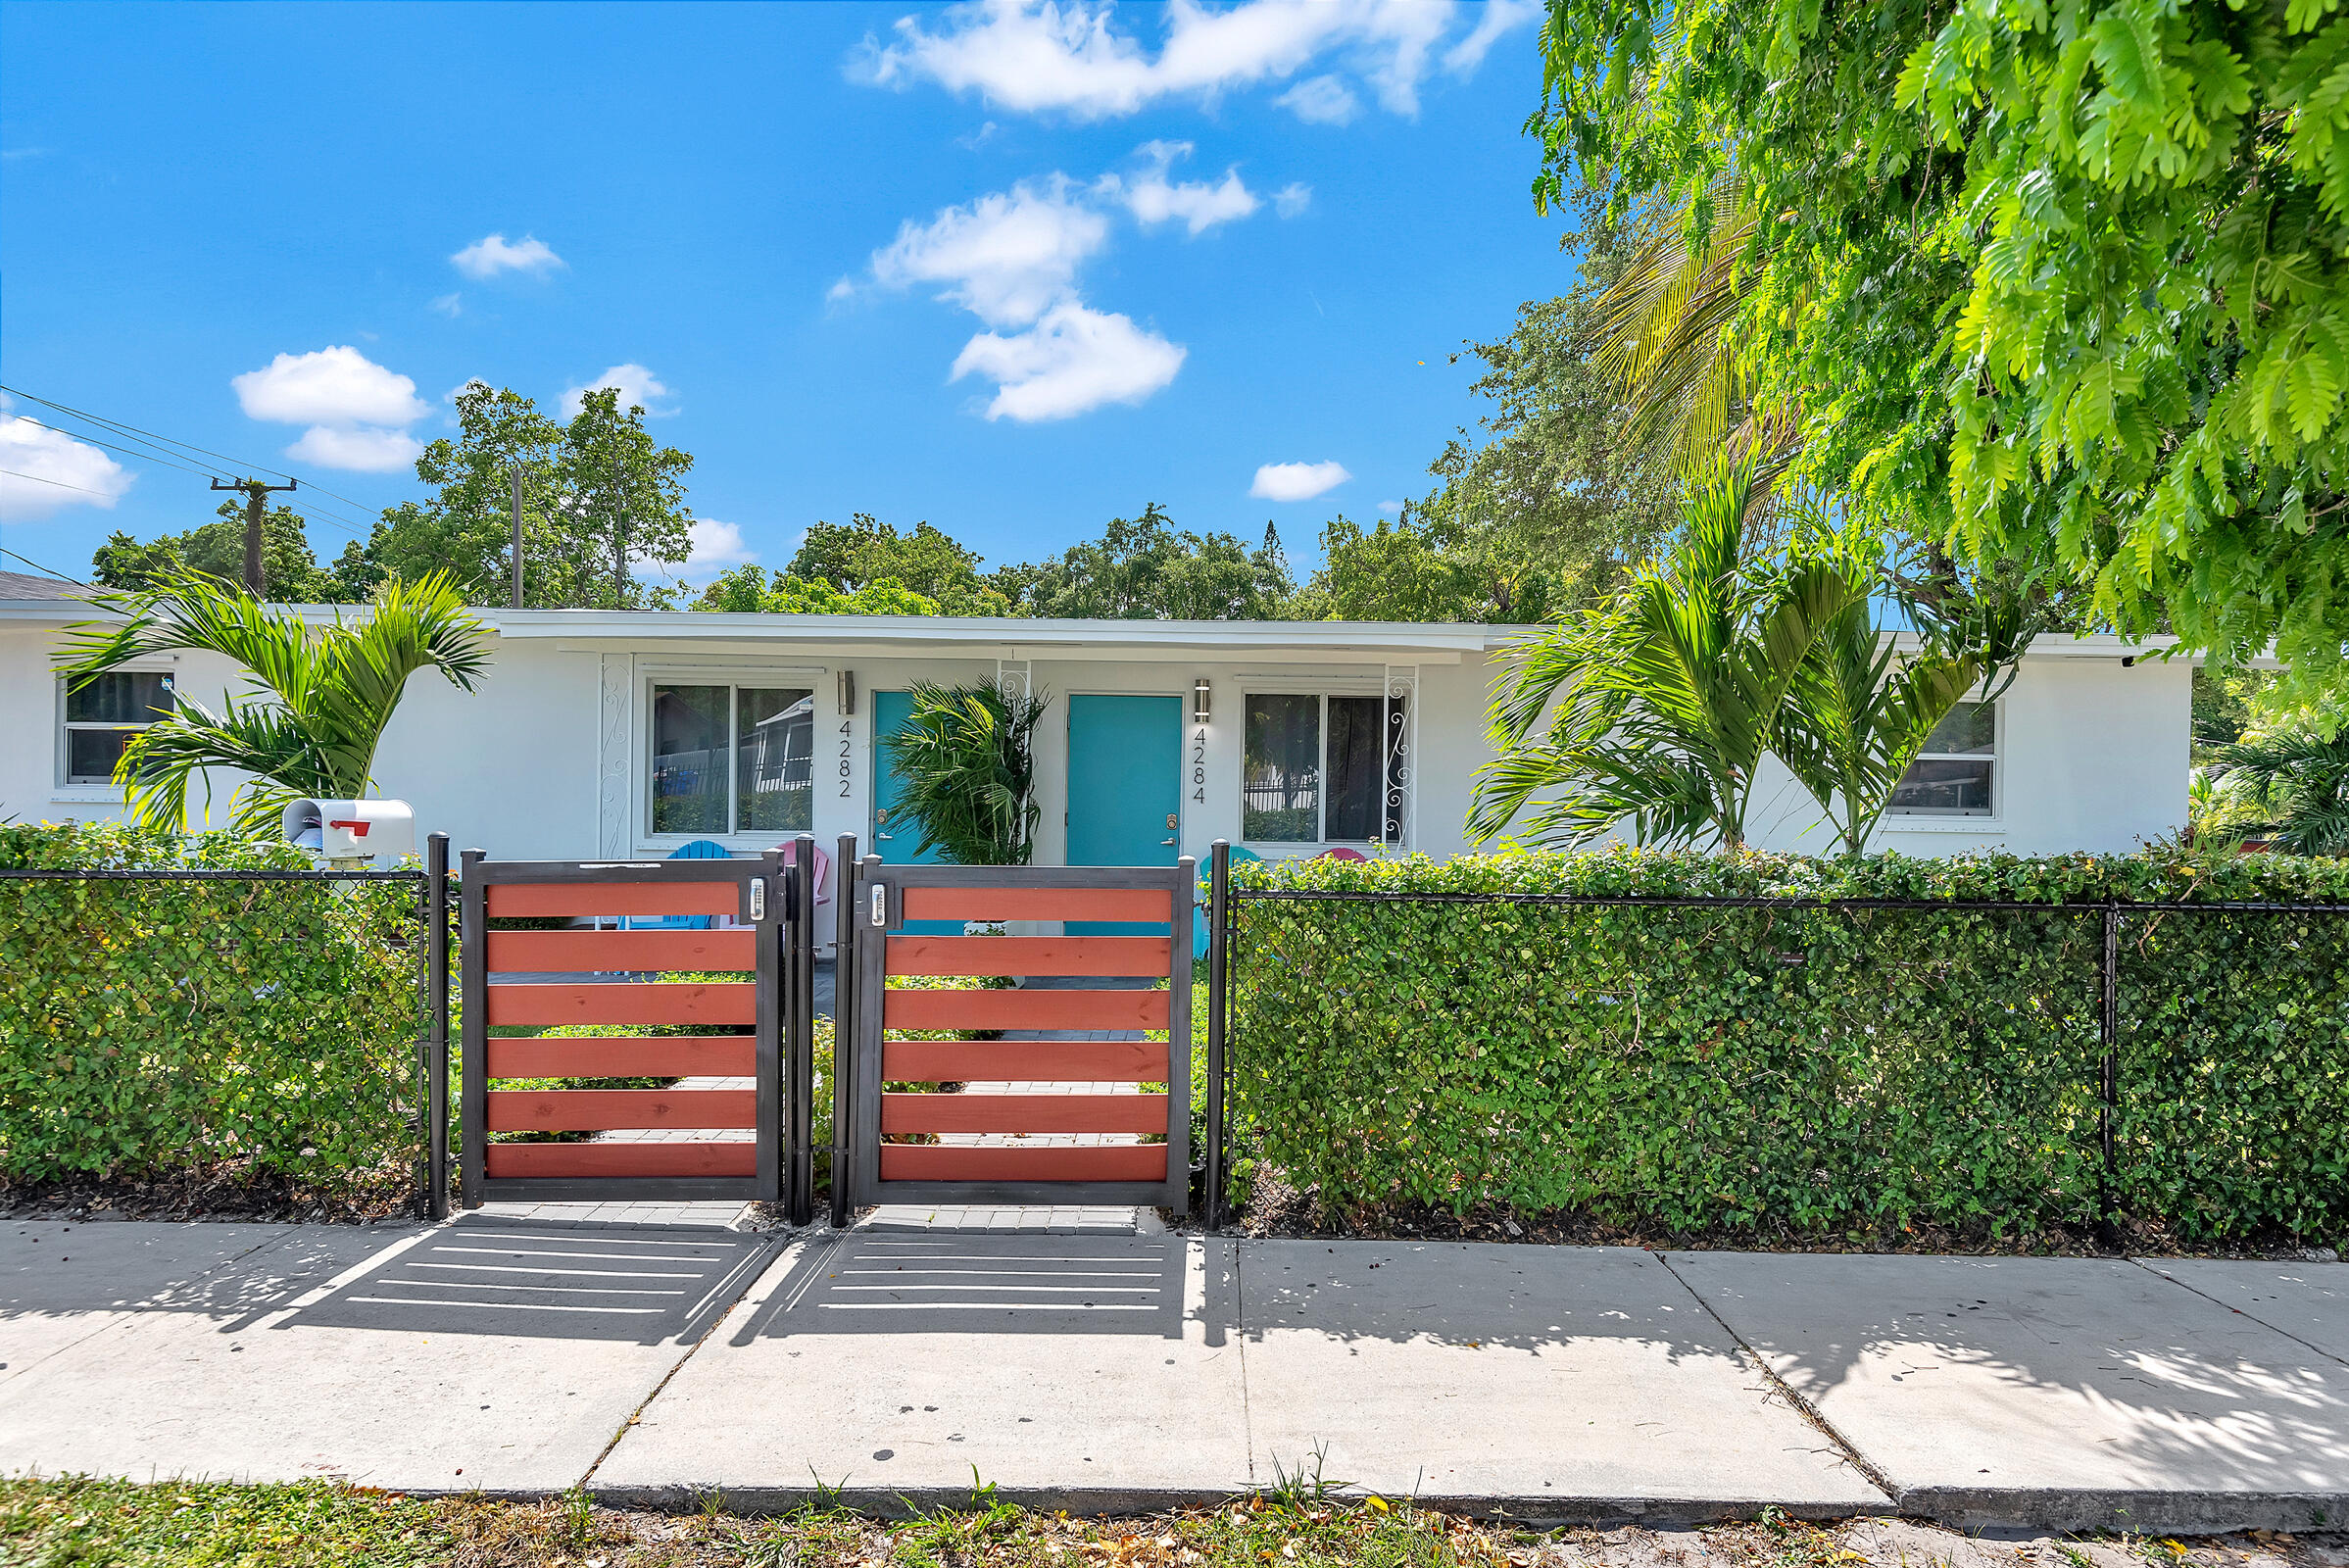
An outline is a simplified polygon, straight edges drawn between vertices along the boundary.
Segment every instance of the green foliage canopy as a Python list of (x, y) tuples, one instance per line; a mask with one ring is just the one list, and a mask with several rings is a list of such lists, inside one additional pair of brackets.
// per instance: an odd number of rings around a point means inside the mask
[(387, 509), (367, 546), (367, 560), (380, 572), (416, 579), (435, 569), (451, 572), (470, 605), (510, 603), (514, 472), (521, 473), (526, 608), (643, 608), (652, 593), (634, 574), (640, 563), (681, 564), (690, 555), (692, 514), (683, 490), (692, 456), (653, 440), (641, 407), (620, 408), (616, 389), (589, 391), (568, 422), (551, 418), (527, 396), (475, 381), (456, 394), (459, 435), (430, 442), (416, 463), (416, 476), (433, 494)]
[(1215, 619), (1264, 619), (1278, 615), (1295, 587), (1276, 531), (1268, 524), (1263, 544), (1252, 551), (1229, 533), (1198, 534), (1175, 528), (1169, 514), (1152, 502), (1139, 518), (1112, 518), (1100, 539), (1083, 542), (1045, 562), (1001, 567), (987, 577), (987, 585), (1002, 593), (1016, 614), (1054, 617)]
[[(98, 585), (119, 590), (142, 590), (181, 570), (200, 572), (228, 584), (242, 584), (244, 568), (245, 511), (239, 502), (221, 502), (215, 520), (178, 534), (166, 534), (144, 544), (119, 529), (93, 555), (93, 579)], [(263, 563), (268, 597), (279, 603), (342, 604), (364, 601), (375, 575), (356, 541), (349, 545), (332, 569), (320, 568), (307, 535), (307, 518), (290, 506), (277, 505), (263, 515)]]
[(1544, 45), (1542, 203), (1590, 180), (1619, 217), (1679, 203), (1698, 235), (1719, 220), (1722, 177), (1753, 213), (1734, 323), (1760, 404), (1798, 411), (1801, 471), (1975, 558), (2049, 567), (2093, 585), (2095, 613), (2123, 633), (2176, 632), (2188, 645), (2239, 661), (2274, 639), (2297, 679), (2316, 684), (2339, 666), (2349, 627), (2349, 104), (2335, 83), (2349, 57), (2349, 23), (2332, 0), (2178, 6), (2151, 0), (1551, 0)]

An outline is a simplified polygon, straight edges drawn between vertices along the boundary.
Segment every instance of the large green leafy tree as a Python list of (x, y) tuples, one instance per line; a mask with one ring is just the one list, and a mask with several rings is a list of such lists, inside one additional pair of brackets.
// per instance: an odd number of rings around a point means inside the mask
[(1552, 0), (1545, 34), (1543, 202), (1590, 180), (1619, 217), (1674, 208), (1697, 244), (1740, 212), (1732, 329), (1753, 403), (1796, 417), (1797, 469), (1975, 558), (2059, 571), (2092, 587), (2095, 615), (2125, 632), (2175, 631), (2190, 645), (2237, 658), (2274, 639), (2303, 682), (2338, 668), (2349, 624), (2343, 547), (2349, 536), (2349, 101), (2334, 80), (2349, 64), (2349, 21), (2324, 0), (2177, 6), (2150, 0), (1962, 0), (1952, 7), (1910, 0)]
[(937, 600), (915, 592), (891, 576), (844, 591), (823, 578), (809, 578), (776, 570), (770, 578), (757, 564), (746, 564), (717, 577), (689, 608), (705, 612), (790, 613), (933, 615), (945, 613)]
[[(242, 505), (223, 501), (215, 520), (178, 534), (166, 534), (144, 544), (119, 529), (93, 555), (93, 575), (98, 586), (139, 591), (188, 569), (233, 585), (243, 581), (245, 518)], [(370, 582), (360, 553), (352, 546), (333, 569), (321, 568), (308, 539), (306, 518), (291, 507), (279, 505), (263, 514), (264, 580), (271, 600), (282, 603), (353, 603), (365, 598)]]
[(116, 617), (71, 627), (57, 662), (69, 684), (78, 685), (132, 662), (185, 649), (223, 655), (247, 671), (247, 696), (227, 696), (217, 710), (180, 691), (172, 713), (141, 730), (124, 747), (115, 774), (136, 818), (147, 827), (177, 832), (185, 823), (190, 788), (216, 771), (249, 776), (230, 801), (231, 823), (245, 837), (271, 833), (286, 803), (297, 797), (351, 799), (367, 795), (376, 749), (413, 673), (432, 668), (467, 691), (488, 665), (485, 632), (445, 573), (411, 584), (387, 579), (359, 617), (315, 629), (294, 612), (272, 609), (215, 577), (182, 571), (142, 590), (94, 595)]
[(990, 615), (1009, 613), (1008, 602), (979, 580), (980, 556), (925, 520), (907, 534), (859, 512), (846, 525), (820, 521), (811, 526), (785, 573), (809, 584), (824, 584), (851, 598), (871, 587), (893, 581), (900, 592), (930, 602), (935, 608), (926, 611), (895, 610), (870, 612)]
[(520, 472), (524, 552), (524, 605), (530, 608), (640, 608), (653, 593), (635, 574), (642, 563), (681, 564), (689, 554), (691, 514), (683, 493), (692, 456), (652, 439), (642, 407), (621, 408), (613, 388), (586, 393), (579, 413), (566, 422), (548, 416), (526, 396), (474, 381), (456, 396), (459, 435), (430, 442), (416, 462), (416, 476), (432, 493), (424, 500), (387, 509), (366, 549), (368, 562), (378, 571), (412, 578), (434, 569), (453, 573), (468, 603), (503, 605), (511, 600), (514, 474)]
[(1218, 619), (1259, 619), (1277, 616), (1295, 587), (1276, 532), (1268, 525), (1263, 543), (1253, 551), (1231, 533), (1198, 534), (1175, 528), (1168, 514), (1152, 502), (1138, 518), (1113, 518), (1100, 539), (1083, 542), (1045, 562), (1001, 567), (986, 578), (1018, 614), (1059, 617)]

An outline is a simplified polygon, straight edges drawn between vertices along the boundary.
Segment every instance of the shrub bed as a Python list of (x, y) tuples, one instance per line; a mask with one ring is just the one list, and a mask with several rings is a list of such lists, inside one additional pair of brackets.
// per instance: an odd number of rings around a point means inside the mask
[[(1880, 1233), (1929, 1225), (1995, 1237), (2094, 1224), (2108, 1200), (2101, 1146), (2103, 906), (2109, 903), (2349, 902), (2349, 865), (2275, 857), (2200, 858), (2169, 849), (2129, 857), (1812, 859), (1610, 851), (1578, 855), (1236, 865), (1235, 886), (1393, 893), (1926, 900), (1917, 909), (1237, 900), (1232, 946), (1231, 1103), (1241, 1187), (1260, 1158), (1333, 1214), (1395, 1204), (1566, 1212), (1679, 1233)], [(2349, 1233), (2349, 915), (2126, 911), (2121, 928), (2118, 1123), (2110, 1204), (2188, 1239)]]
[[(421, 1027), (416, 953), (417, 885), (413, 882), (91, 879), (0, 879), (0, 1181), (23, 1184), (237, 1168), (320, 1189), (413, 1183), (418, 1154), (416, 1040)], [(161, 837), (110, 825), (0, 825), (0, 867), (309, 869), (309, 857), (291, 849), (218, 836)]]

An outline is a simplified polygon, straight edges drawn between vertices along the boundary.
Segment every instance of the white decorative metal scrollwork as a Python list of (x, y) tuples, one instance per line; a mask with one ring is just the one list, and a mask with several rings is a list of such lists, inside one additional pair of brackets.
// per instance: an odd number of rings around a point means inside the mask
[(1383, 785), (1380, 829), (1381, 849), (1393, 848), (1408, 852), (1415, 843), (1415, 786), (1418, 666), (1414, 665), (1388, 665), (1383, 669), (1382, 706)]

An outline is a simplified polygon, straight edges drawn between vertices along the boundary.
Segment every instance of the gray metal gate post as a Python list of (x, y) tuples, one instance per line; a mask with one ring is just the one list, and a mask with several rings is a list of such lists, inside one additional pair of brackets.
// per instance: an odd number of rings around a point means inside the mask
[(426, 1106), (426, 1216), (435, 1222), (447, 1218), (449, 1210), (449, 1107), (448, 882), (450, 839), (446, 833), (436, 832), (427, 836), (425, 862), (426, 885), (421, 939), (426, 948), (425, 980), (428, 1011)]
[(857, 839), (851, 833), (837, 839), (833, 892), (836, 907), (834, 1040), (831, 1068), (832, 1127), (828, 1159), (831, 1221), (835, 1228), (846, 1228), (851, 1217), (849, 1138), (854, 1121), (851, 1089), (855, 1052), (856, 949), (858, 881)]

